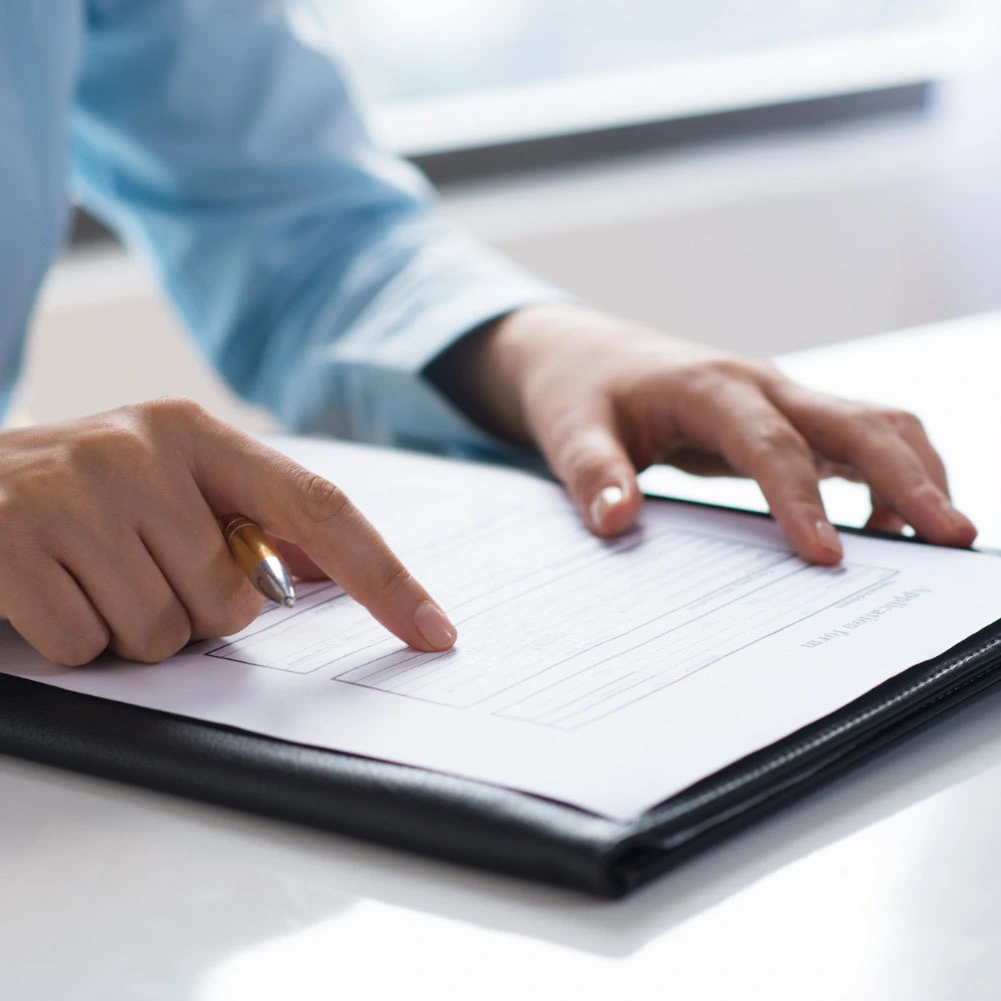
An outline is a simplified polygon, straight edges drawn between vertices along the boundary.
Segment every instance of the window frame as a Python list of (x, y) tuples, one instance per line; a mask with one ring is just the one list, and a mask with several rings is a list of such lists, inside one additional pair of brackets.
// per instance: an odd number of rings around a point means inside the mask
[[(417, 164), (437, 187), (447, 187), (569, 164), (590, 163), (622, 155), (829, 126), (867, 118), (923, 112), (932, 102), (935, 85), (955, 71), (961, 21), (953, 15), (927, 23), (856, 36), (702, 59), (683, 64), (439, 98), (391, 104), (368, 110), (378, 140)], [(100, 223), (82, 211), (76, 211), (69, 241), (72, 246), (114, 238)], [(733, 96), (740, 81), (739, 99)]]

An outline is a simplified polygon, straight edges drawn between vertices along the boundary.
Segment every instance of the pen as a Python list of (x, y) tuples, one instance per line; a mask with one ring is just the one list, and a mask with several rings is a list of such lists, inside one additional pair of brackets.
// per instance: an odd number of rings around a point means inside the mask
[(260, 527), (249, 519), (241, 515), (232, 515), (223, 520), (223, 533), (231, 553), (237, 563), (257, 590), (273, 602), (291, 608), (295, 602), (295, 594), (290, 571), (286, 563), (271, 545)]

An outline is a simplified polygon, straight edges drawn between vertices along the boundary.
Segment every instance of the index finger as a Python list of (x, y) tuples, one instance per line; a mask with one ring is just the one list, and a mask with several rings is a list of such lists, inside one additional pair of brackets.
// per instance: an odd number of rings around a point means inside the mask
[(274, 535), (300, 547), (310, 559), (389, 630), (417, 650), (438, 651), (452, 648), (458, 633), (443, 611), (403, 564), (372, 525), (338, 486), (301, 466), (275, 450), (220, 423), (208, 431), (195, 434), (196, 479), (214, 510), (239, 510)]

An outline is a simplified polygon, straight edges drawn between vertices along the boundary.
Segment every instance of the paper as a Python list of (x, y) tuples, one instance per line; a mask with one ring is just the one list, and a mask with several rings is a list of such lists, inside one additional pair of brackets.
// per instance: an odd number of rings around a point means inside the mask
[(0, 631), (3, 670), (78, 691), (234, 726), (280, 738), (458, 774), (542, 795), (619, 819), (632, 817), (707, 775), (838, 708), (904, 669), (941, 652), (1001, 615), (1001, 559), (975, 554), (847, 536), (845, 565), (837, 569), (808, 567), (793, 556), (776, 526), (768, 520), (667, 502), (649, 502), (637, 531), (607, 543), (584, 530), (559, 486), (524, 473), (346, 445), (279, 439), (278, 447), (343, 486), (452, 617), (460, 632), (456, 651), (425, 655), (404, 647), (332, 583), (305, 585), (295, 610), (271, 608), (239, 636), (193, 646), (167, 663), (150, 667), (109, 660), (72, 672), (49, 666), (5, 626)]

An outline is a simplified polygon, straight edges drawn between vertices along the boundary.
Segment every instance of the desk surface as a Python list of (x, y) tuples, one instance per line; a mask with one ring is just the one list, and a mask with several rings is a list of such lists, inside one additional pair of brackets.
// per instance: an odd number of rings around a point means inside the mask
[[(875, 1001), (997, 998), (1001, 973), (992, 947), (1001, 941), (1001, 909), (997, 908), (1001, 809), (1001, 693), (996, 693), (850, 777), (696, 860), (628, 901), (612, 904), (465, 871), (349, 841), (12, 760), (0, 758), (0, 997), (22, 1001), (188, 999), (207, 1001), (389, 997), (507, 999), (527, 991), (530, 998), (748, 998)], [(810, 384), (906, 406), (920, 414), (949, 461), (957, 501), (981, 524), (983, 542), (1001, 547), (1001, 488), (996, 457), (1001, 447), (1001, 315), (806, 352), (782, 360), (787, 370)], [(650, 484), (710, 500), (755, 502), (755, 491), (728, 483), (696, 483), (678, 474), (657, 471)], [(863, 504), (853, 487), (835, 488), (827, 494), (835, 519), (858, 522)]]

